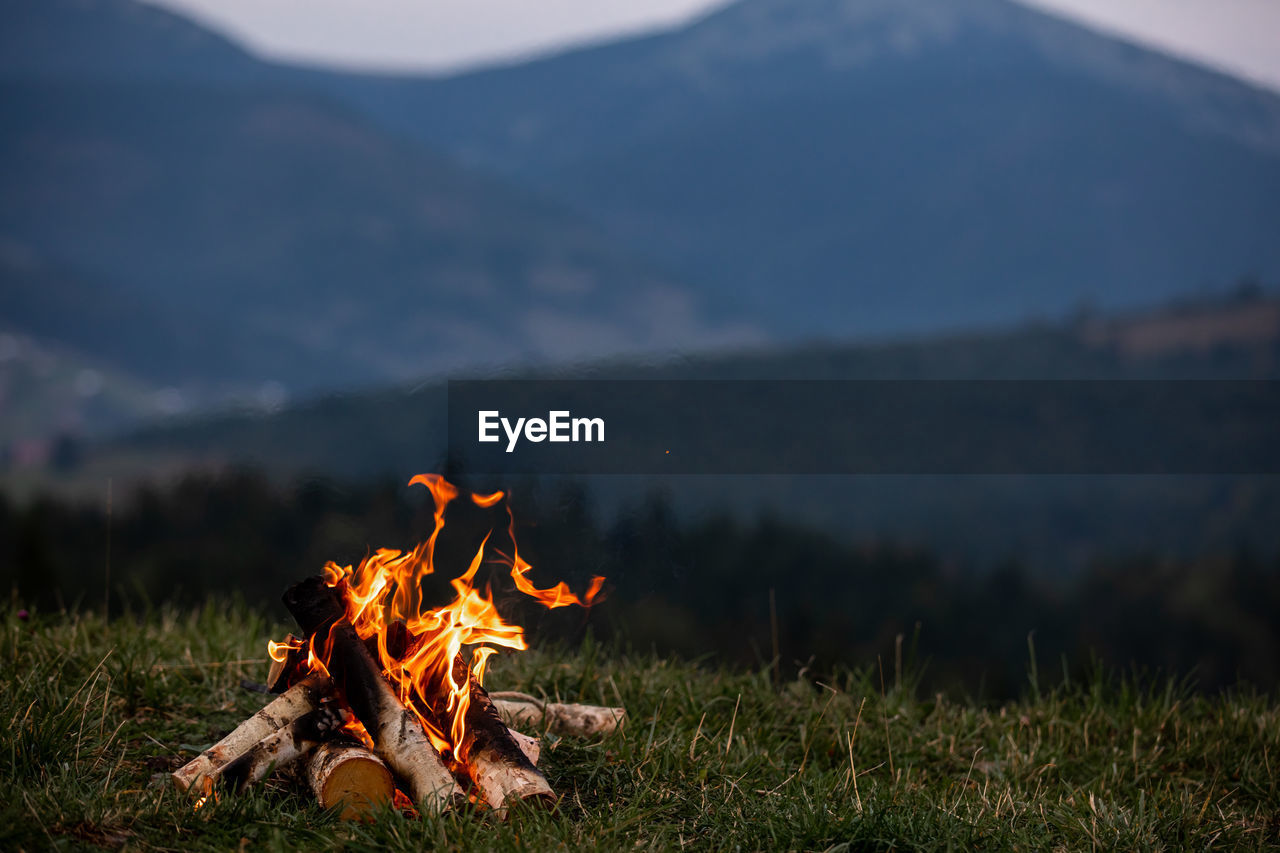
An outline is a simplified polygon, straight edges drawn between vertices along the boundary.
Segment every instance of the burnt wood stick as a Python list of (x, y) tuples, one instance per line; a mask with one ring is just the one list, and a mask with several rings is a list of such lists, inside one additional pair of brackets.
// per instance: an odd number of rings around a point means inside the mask
[(337, 592), (316, 575), (290, 587), (283, 596), (284, 603), (307, 636), (312, 638), (317, 648), (328, 649), (327, 668), (352, 710), (368, 730), (380, 755), (405, 784), (412, 799), (422, 810), (438, 813), (466, 799), (433, 745), (416, 714), (401, 703), (376, 662), (345, 617), (345, 608)]
[(324, 743), (314, 750), (308, 764), (308, 780), (322, 807), (327, 808), (342, 806), (341, 817), (346, 820), (364, 818), (380, 807), (392, 801), (394, 794), (394, 784), (391, 772), (380, 757), (351, 738), (339, 737)]
[[(453, 681), (469, 685), (469, 703), (464, 715), (464, 736), (461, 744), (455, 744), (455, 759), (466, 768), (468, 774), (488, 805), (503, 813), (510, 802), (520, 800), (554, 805), (556, 797), (543, 773), (535, 766), (536, 752), (532, 759), (518, 742), (514, 732), (502, 721), (483, 687), (475, 679), (463, 659), (459, 655), (453, 662)], [(411, 696), (414, 707), (442, 731), (449, 732), (452, 715), (447, 708), (448, 697), (442, 688), (430, 703), (426, 702), (416, 691)]]
[(226, 764), (250, 750), (264, 739), (305, 714), (315, 711), (324, 697), (332, 693), (333, 685), (328, 677), (320, 674), (311, 674), (290, 688), (239, 726), (223, 739), (171, 775), (177, 788), (184, 792), (194, 787), (197, 793), (206, 794)]
[(465, 716), (465, 732), (461, 751), (473, 780), (491, 807), (501, 810), (510, 802), (517, 800), (555, 805), (556, 797), (544, 775), (520, 747), (501, 718), (485, 690), (472, 676), (468, 668), (467, 675), (470, 679), (470, 700)]
[[(540, 758), (541, 748), (541, 742), (539, 738), (524, 734), (508, 726), (508, 732), (512, 739), (533, 765), (537, 765)], [(504, 702), (495, 700), (494, 704), (505, 723), (510, 715)], [(372, 653), (376, 647), (376, 643), (366, 639), (365, 643)], [(331, 687), (328, 691), (323, 693), (319, 698), (326, 699), (334, 694)], [(594, 706), (582, 706), (580, 707), (602, 711), (609, 711), (615, 709), (598, 709)], [(414, 702), (415, 707), (422, 706), (421, 702)], [(273, 687), (281, 688), (280, 683), (276, 682)], [(521, 703), (516, 703), (520, 708), (527, 707)]]
[[(469, 684), (469, 702), (464, 721), (466, 734), (463, 743), (454, 745), (455, 759), (463, 766), (490, 807), (503, 811), (510, 800), (533, 800), (553, 805), (556, 798), (544, 774), (535, 766), (540, 753), (540, 743), (534, 739), (519, 735), (507, 726), (494, 709), (483, 687), (476, 681), (462, 657), (457, 655), (453, 662), (453, 678), (455, 682)], [(423, 638), (409, 631), (404, 620), (395, 620), (388, 625), (385, 640), (387, 652), (395, 661), (411, 657), (421, 645)], [(447, 708), (447, 695), (442, 687), (429, 703), (415, 692), (411, 693), (410, 701), (416, 711), (442, 732), (450, 732), (452, 715)], [(364, 642), (375, 659), (379, 658), (378, 641), (369, 637)]]
[[(308, 649), (305, 644), (300, 648), (289, 648), (283, 661), (271, 659), (266, 686), (271, 693), (282, 693), (307, 674)], [(398, 636), (403, 636), (404, 630), (403, 623), (392, 623), (388, 642), (394, 656), (403, 657), (404, 645), (396, 645)], [(377, 637), (372, 636), (362, 640), (375, 661), (380, 661), (380, 655)], [(286, 643), (300, 639), (290, 633), (286, 638)], [(399, 634), (395, 631), (399, 627)]]
[(308, 650), (304, 642), (301, 647), (293, 647), (293, 643), (300, 643), (301, 639), (290, 633), (286, 638), (285, 645), (289, 646), (285, 654), (285, 660), (281, 661), (271, 659), (266, 685), (269, 690), (274, 693), (282, 693), (307, 674), (306, 664), (308, 657)]
[(316, 748), (320, 743), (336, 734), (344, 724), (344, 715), (338, 707), (330, 703), (300, 717), (262, 740), (245, 753), (225, 765), (221, 771), (221, 777), (229, 787), (238, 792), (244, 790), (248, 785), (262, 780), (274, 770), (287, 766)]
[[(464, 660), (459, 655), (453, 662), (453, 681), (469, 684), (469, 702), (464, 721), (464, 743), (455, 745), (455, 758), (461, 762), (488, 804), (501, 812), (511, 800), (531, 800), (553, 805), (556, 797), (544, 775), (536, 766), (541, 746), (539, 741), (520, 734), (508, 727), (497, 712), (484, 689), (472, 675)], [(423, 640), (409, 631), (404, 622), (397, 621), (390, 624), (386, 640), (387, 652), (397, 660), (412, 656)], [(415, 709), (442, 731), (451, 731), (451, 715), (447, 709), (447, 696), (442, 692), (426, 703), (416, 692), (410, 696)]]
[[(269, 671), (265, 685), (271, 693), (282, 693), (308, 674), (309, 650), (304, 640), (291, 633), (286, 636), (285, 645), (300, 642), (304, 644), (297, 649), (289, 645), (284, 661), (270, 660)], [(403, 621), (395, 621), (388, 626), (387, 635), (388, 650), (394, 660), (402, 660), (407, 653), (416, 649), (416, 640), (414, 646), (409, 645), (409, 635)], [(377, 635), (361, 639), (372, 658), (381, 665), (381, 656)]]
[[(289, 648), (284, 661), (271, 660), (266, 685), (267, 689), (273, 693), (282, 693), (307, 674), (308, 649), (305, 644), (300, 648)], [(392, 623), (388, 643), (393, 655), (398, 659), (404, 655), (404, 645), (397, 645), (397, 637), (404, 634), (403, 623)], [(362, 641), (375, 661), (381, 661), (377, 637), (371, 636)], [(289, 634), (286, 638), (286, 643), (299, 640), (295, 635)]]
[[(582, 704), (550, 703), (524, 693), (512, 692), (496, 692), (489, 694), (501, 717), (510, 726), (528, 726), (556, 734), (589, 737), (609, 734), (621, 726), (625, 720), (626, 712), (624, 708)], [(414, 655), (423, 639), (408, 631), (403, 621), (397, 621), (388, 626), (387, 650), (396, 661)], [(371, 638), (367, 643), (377, 658), (377, 642)], [(455, 681), (460, 677), (455, 661)]]

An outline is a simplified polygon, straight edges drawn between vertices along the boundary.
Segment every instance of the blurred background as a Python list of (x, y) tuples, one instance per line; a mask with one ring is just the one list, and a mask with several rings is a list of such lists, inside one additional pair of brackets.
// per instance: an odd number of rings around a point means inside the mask
[[(0, 577), (12, 608), (104, 607), (117, 614), (229, 593), (271, 610), (288, 581), (383, 546), (408, 547), (431, 531), (426, 495), (404, 486), (414, 473), (442, 470), (465, 487), (510, 490), (521, 549), (543, 581), (609, 576), (611, 597), (585, 617), (529, 616), (536, 636), (578, 639), (587, 631), (625, 644), (795, 671), (914, 653), (929, 684), (996, 698), (1021, 689), (1030, 660), (1068, 673), (1099, 664), (1187, 674), (1202, 688), (1280, 681), (1280, 484), (1275, 477), (716, 477), (475, 478), (444, 456), (445, 380), (466, 377), (861, 379), (1280, 379), (1280, 6), (1264, 0), (774, 0), (467, 4), (425, 0), (6, 0), (0, 10)], [(459, 555), (485, 519), (453, 527)], [(1176, 423), (1152, 442), (1178, 442)]]

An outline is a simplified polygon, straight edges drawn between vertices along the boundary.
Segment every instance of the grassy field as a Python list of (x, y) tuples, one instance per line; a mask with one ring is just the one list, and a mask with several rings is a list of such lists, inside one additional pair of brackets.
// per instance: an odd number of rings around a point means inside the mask
[(264, 698), (239, 687), (241, 678), (264, 678), (264, 641), (285, 631), (241, 607), (210, 606), (196, 613), (170, 612), (105, 624), (98, 616), (5, 616), (0, 644), (0, 778), (0, 848), (254, 849), (677, 849), (816, 850), (891, 849), (1259, 849), (1280, 846), (1280, 704), (1247, 689), (1201, 698), (1176, 684), (1099, 676), (1084, 683), (1029, 677), (1025, 699), (993, 708), (942, 696), (917, 696), (889, 662), (824, 680), (775, 684), (770, 671), (744, 672), (586, 646), (569, 654), (529, 653), (497, 659), (489, 686), (628, 707), (632, 719), (624, 732), (597, 743), (561, 739), (545, 750), (542, 765), (562, 800), (553, 814), (518, 810), (506, 824), (476, 812), (423, 820), (388, 812), (369, 825), (343, 823), (318, 808), (307, 790), (281, 777), (195, 812), (167, 783), (167, 774), (263, 704)]

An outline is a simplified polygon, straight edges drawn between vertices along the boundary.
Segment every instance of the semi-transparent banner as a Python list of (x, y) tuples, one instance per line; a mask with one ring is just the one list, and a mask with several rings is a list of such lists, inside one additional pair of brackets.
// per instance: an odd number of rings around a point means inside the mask
[(495, 380), (448, 383), (450, 457), (473, 472), (496, 474), (1062, 474), (1280, 474), (1280, 381), (835, 381)]

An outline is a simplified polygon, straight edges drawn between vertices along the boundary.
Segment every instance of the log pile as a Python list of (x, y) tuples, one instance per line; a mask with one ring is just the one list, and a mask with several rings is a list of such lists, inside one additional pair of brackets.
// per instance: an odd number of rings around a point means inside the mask
[[(359, 637), (346, 616), (342, 597), (317, 576), (294, 585), (284, 595), (285, 604), (301, 628), (303, 637), (291, 637), (283, 660), (273, 660), (266, 687), (279, 695), (228, 735), (171, 775), (176, 788), (198, 798), (197, 807), (219, 790), (239, 791), (287, 767), (302, 776), (323, 807), (337, 809), (344, 818), (364, 818), (394, 802), (397, 788), (406, 795), (420, 815), (436, 815), (470, 801), (503, 815), (514, 801), (553, 807), (557, 798), (539, 765), (541, 742), (516, 728), (560, 736), (600, 737), (613, 731), (624, 721), (624, 709), (549, 703), (524, 694), (486, 692), (460, 657), (454, 660), (453, 681), (468, 693), (464, 736), (447, 757), (437, 750), (427, 726), (436, 732), (449, 731), (447, 695), (425, 700), (415, 693), (403, 701), (380, 666), (376, 646)], [(400, 636), (383, 638), (386, 646), (398, 645), (406, 655), (416, 638)], [(314, 656), (322, 665), (308, 662), (308, 650), (324, 652)]]

